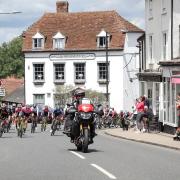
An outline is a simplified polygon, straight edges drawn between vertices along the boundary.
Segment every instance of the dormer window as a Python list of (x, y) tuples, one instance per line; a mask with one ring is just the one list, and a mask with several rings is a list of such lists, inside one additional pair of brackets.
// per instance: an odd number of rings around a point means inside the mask
[(37, 32), (32, 38), (33, 40), (33, 49), (43, 49), (44, 47), (44, 37), (41, 33)]
[(109, 47), (110, 37), (110, 36), (106, 31), (102, 30), (97, 36), (97, 47), (101, 48), (105, 48), (106, 46), (106, 39), (107, 41), (107, 47)]
[(53, 37), (53, 49), (64, 49), (65, 47), (65, 36), (63, 35), (59, 32), (54, 36)]

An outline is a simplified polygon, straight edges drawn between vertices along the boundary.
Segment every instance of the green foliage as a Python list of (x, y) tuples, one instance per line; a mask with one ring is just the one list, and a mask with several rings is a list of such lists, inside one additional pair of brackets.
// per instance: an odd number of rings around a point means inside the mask
[[(62, 107), (68, 103), (70, 103), (72, 98), (71, 92), (77, 87), (70, 85), (60, 85), (56, 87), (56, 93), (55, 98), (57, 103), (56, 104), (61, 106)], [(98, 92), (94, 90), (89, 89), (85, 90), (85, 96), (90, 99), (91, 99), (94, 104), (99, 104), (97, 103), (105, 104), (106, 100), (106, 99), (103, 93)]]
[(3, 43), (0, 47), (0, 76), (1, 78), (5, 78), (8, 76), (14, 76), (20, 78), (23, 76), (24, 76), (24, 57), (22, 51), (22, 37), (18, 37), (7, 43)]
[(72, 102), (71, 101), (71, 97), (72, 99), (71, 94), (71, 92), (75, 87), (71, 85), (58, 85), (57, 87), (56, 85), (56, 90), (55, 97), (56, 105), (63, 107), (68, 103)]
[(99, 104), (97, 103), (105, 104), (106, 100), (105, 95), (102, 93), (95, 91), (96, 90), (87, 89), (85, 93), (86, 93), (86, 97), (90, 99), (91, 99), (94, 104)]

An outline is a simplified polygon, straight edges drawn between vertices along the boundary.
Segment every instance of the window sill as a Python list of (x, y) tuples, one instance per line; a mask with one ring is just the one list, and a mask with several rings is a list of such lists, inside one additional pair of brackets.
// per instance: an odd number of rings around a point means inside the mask
[(36, 47), (38, 48), (32, 48), (33, 52), (34, 51), (38, 50), (36, 51), (40, 50), (43, 50), (45, 48), (41, 47)]
[(85, 84), (85, 80), (77, 81), (76, 79), (74, 83), (77, 84)]
[(61, 81), (55, 80), (54, 83), (57, 84), (64, 84), (65, 82), (66, 81)]
[(53, 48), (53, 50), (57, 50), (62, 51), (66, 49), (64, 48)]
[(44, 84), (46, 82), (44, 81), (33, 81), (33, 83), (38, 85), (39, 84)]
[(106, 84), (108, 82), (105, 80), (98, 80), (98, 83), (101, 84)]

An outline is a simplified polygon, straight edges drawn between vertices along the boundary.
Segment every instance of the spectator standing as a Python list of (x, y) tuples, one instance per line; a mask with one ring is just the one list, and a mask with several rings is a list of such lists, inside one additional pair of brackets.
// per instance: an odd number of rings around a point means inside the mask
[(142, 123), (142, 119), (144, 115), (144, 108), (145, 104), (144, 106), (145, 97), (143, 96), (142, 95), (139, 99), (139, 100), (136, 104), (137, 115), (136, 120), (138, 130), (140, 130), (140, 132), (143, 128)]
[(178, 113), (178, 127), (180, 127), (180, 91), (177, 96), (176, 106)]

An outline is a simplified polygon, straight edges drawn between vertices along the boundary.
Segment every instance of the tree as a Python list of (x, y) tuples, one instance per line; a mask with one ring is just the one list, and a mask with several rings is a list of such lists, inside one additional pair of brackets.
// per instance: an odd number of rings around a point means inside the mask
[(60, 85), (56, 86), (56, 91), (54, 99), (55, 97), (55, 104), (63, 108), (64, 108), (66, 104), (71, 102), (71, 97), (72, 99), (71, 92), (74, 88), (74, 86), (70, 85)]
[(1, 63), (0, 70), (0, 76), (1, 78), (5, 78), (8, 76), (14, 76), (20, 78), (24, 76), (24, 56), (22, 52), (22, 37), (18, 37), (16, 38), (15, 38), (11, 41), (8, 43), (3, 43), (0, 47), (0, 65)]
[(90, 99), (91, 99), (94, 104), (100, 104), (98, 103), (102, 104), (105, 104), (106, 103), (106, 99), (104, 93), (99, 92), (91, 89), (87, 89), (86, 92), (86, 97)]
[[(64, 107), (66, 104), (71, 102), (72, 100), (72, 94), (71, 94), (73, 90), (77, 88), (77, 87), (70, 85), (60, 85), (56, 87), (56, 91), (55, 96), (56, 105), (60, 105), (58, 106)], [(85, 96), (90, 99), (92, 100), (93, 104), (97, 104), (102, 103), (100, 104), (105, 104), (106, 100), (105, 95), (103, 93), (95, 91), (95, 90), (90, 89), (86, 89), (85, 92)]]

